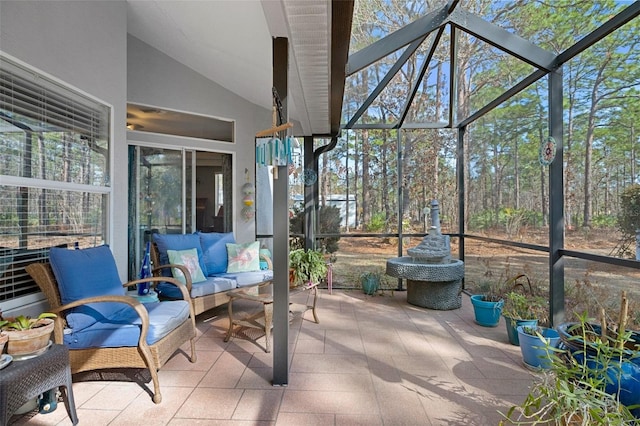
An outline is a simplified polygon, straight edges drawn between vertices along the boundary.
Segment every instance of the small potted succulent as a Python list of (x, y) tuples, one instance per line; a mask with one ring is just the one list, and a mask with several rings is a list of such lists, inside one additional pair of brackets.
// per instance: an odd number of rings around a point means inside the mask
[(360, 274), (359, 279), (364, 293), (368, 295), (372, 295), (376, 293), (381, 286), (381, 285), (385, 280), (385, 272), (380, 268), (376, 268), (371, 270), (365, 271)]
[(0, 330), (8, 336), (7, 352), (9, 355), (22, 356), (28, 356), (37, 353), (49, 345), (51, 333), (53, 332), (55, 314), (51, 313), (41, 313), (37, 318), (21, 315), (17, 317), (0, 320)]

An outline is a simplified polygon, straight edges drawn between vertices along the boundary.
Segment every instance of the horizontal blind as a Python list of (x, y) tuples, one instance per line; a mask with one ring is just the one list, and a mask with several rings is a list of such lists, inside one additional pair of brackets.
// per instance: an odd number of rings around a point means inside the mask
[(107, 225), (109, 194), (104, 187), (109, 187), (110, 125), (110, 108), (102, 103), (0, 55), (0, 183), (3, 176), (8, 177), (0, 187), (0, 283), (0, 302), (36, 293), (40, 290), (24, 269), (30, 263), (47, 261), (51, 247), (91, 247), (105, 243)]
[[(57, 83), (24, 69), (9, 61), (3, 61), (0, 68), (0, 111), (4, 118), (13, 119), (19, 123), (23, 121), (36, 127), (46, 125), (49, 130), (55, 129), (75, 132), (90, 136), (105, 132), (100, 128), (108, 124), (104, 122), (103, 109), (94, 102), (76, 93), (66, 93), (60, 96), (61, 87)], [(29, 120), (20, 120), (25, 118)]]

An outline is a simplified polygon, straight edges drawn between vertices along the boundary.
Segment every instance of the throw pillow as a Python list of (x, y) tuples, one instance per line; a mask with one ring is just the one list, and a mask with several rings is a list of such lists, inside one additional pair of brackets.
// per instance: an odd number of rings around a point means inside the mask
[[(176, 264), (185, 266), (189, 272), (191, 276), (192, 283), (196, 283), (206, 281), (206, 279), (200, 266), (198, 260), (197, 248), (186, 250), (167, 250), (170, 264)], [(176, 268), (172, 268), (173, 276), (183, 283), (187, 283), (185, 277), (182, 271)]]
[[(196, 234), (165, 234), (153, 233), (153, 240), (157, 245), (159, 256), (160, 265), (165, 265), (169, 263), (169, 260), (167, 250), (186, 250), (194, 248), (198, 251), (198, 261), (203, 274), (207, 275), (207, 269), (205, 265), (199, 236)], [(172, 276), (171, 272), (167, 267), (162, 270), (163, 275), (168, 276)]]
[(228, 256), (228, 260), (227, 273), (241, 272), (258, 271), (260, 270), (259, 252), (260, 244), (257, 240), (256, 242), (241, 244), (233, 244), (227, 243), (226, 245)]
[(198, 232), (203, 252), (203, 260), (209, 276), (226, 272), (228, 261), (226, 243), (236, 243), (232, 232), (226, 233), (206, 233)]

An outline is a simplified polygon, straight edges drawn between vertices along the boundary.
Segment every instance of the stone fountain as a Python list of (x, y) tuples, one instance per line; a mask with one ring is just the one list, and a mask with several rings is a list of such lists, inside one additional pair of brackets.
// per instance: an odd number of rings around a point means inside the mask
[(437, 200), (432, 200), (430, 209), (431, 219), (430, 231), (416, 247), (407, 250), (408, 255), (387, 260), (386, 267), (386, 275), (407, 280), (407, 300), (410, 304), (431, 309), (442, 310), (456, 309), (461, 307), (462, 278), (464, 277), (464, 264), (461, 260), (451, 259), (450, 242), (450, 237), (441, 233), (439, 217), (439, 205)]

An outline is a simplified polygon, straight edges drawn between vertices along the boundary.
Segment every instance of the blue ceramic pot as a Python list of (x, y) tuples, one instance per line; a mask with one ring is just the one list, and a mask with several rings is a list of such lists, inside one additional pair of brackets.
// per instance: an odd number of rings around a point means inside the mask
[(479, 325), (487, 327), (494, 327), (498, 325), (504, 303), (503, 299), (497, 302), (483, 301), (483, 295), (471, 295), (471, 301), (474, 308), (475, 320)]
[(538, 323), (538, 319), (514, 319), (505, 315), (504, 318), (508, 336), (509, 342), (513, 345), (519, 346), (519, 341), (517, 329), (518, 326), (526, 326), (535, 327)]
[(373, 277), (370, 276), (366, 277), (362, 277), (361, 280), (362, 287), (365, 294), (369, 295), (373, 295), (377, 291), (379, 287), (380, 281), (377, 277)]
[(547, 344), (551, 347), (557, 347), (561, 340), (558, 332), (553, 329), (539, 326), (538, 330), (544, 339), (544, 341), (537, 335), (532, 335), (524, 332), (525, 326), (517, 326), (517, 331), (519, 339), (521, 352), (525, 366), (535, 369), (549, 369), (551, 366), (551, 361), (549, 357), (550, 353)]
[[(619, 400), (624, 406), (640, 405), (640, 351), (625, 348), (621, 362), (615, 364), (607, 368), (607, 376), (611, 379), (611, 383), (606, 386), (605, 391), (613, 395), (618, 393)], [(580, 323), (562, 323), (557, 328), (562, 340), (563, 345), (567, 348), (573, 357), (580, 363), (584, 362), (585, 352), (587, 359), (587, 366), (591, 368), (598, 368), (597, 351), (593, 343), (588, 343), (585, 347), (584, 342), (581, 338), (569, 334), (568, 330), (575, 325)], [(632, 332), (631, 339), (634, 342), (640, 344), (640, 332)], [(593, 324), (589, 324), (595, 334), (599, 335), (601, 331), (600, 325)], [(631, 411), (636, 418), (640, 418), (640, 408), (636, 408)]]

